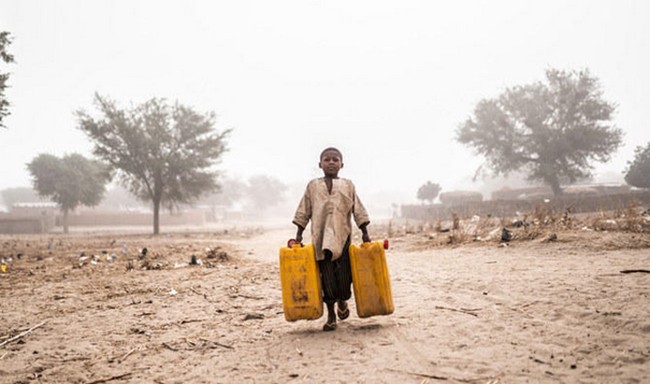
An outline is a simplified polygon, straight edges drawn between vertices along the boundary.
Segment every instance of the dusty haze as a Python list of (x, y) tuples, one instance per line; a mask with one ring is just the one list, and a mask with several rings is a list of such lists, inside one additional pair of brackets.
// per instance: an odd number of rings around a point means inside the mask
[(14, 36), (9, 48), (17, 62), (2, 67), (11, 73), (7, 95), (11, 105), (6, 130), (0, 131), (2, 166), (0, 189), (31, 185), (25, 165), (40, 153), (62, 154), (78, 152), (89, 156), (91, 145), (77, 128), (73, 112), (81, 108), (91, 111), (94, 92), (111, 97), (126, 108), (155, 96), (176, 100), (202, 111), (217, 111), (219, 129), (233, 128), (229, 150), (219, 167), (229, 176), (244, 178), (265, 173), (299, 189), (320, 171), (316, 168), (318, 151), (331, 144), (341, 148), (346, 158), (341, 176), (354, 179), (361, 195), (375, 206), (415, 202), (417, 188), (428, 180), (439, 183), (446, 190), (487, 188), (470, 180), (481, 160), (454, 140), (454, 129), (470, 115), (478, 100), (496, 96), (506, 87), (543, 80), (546, 68), (587, 69), (601, 81), (604, 98), (619, 105), (613, 122), (625, 131), (623, 145), (608, 164), (597, 165), (597, 180), (621, 179), (621, 174), (635, 147), (649, 142), (650, 58), (649, 3), (638, 1), (533, 1), (465, 1), (452, 4), (418, 1), (305, 2), (301, 1), (262, 2), (80, 1), (20, 1), (4, 1), (0, 7), (0, 25)]

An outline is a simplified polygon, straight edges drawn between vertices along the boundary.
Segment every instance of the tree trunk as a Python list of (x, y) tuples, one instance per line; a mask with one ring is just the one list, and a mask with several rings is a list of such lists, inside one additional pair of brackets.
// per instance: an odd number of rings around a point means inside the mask
[(154, 199), (153, 204), (154, 215), (153, 226), (153, 231), (154, 235), (160, 234), (159, 233), (159, 219), (160, 203), (160, 199)]
[(63, 226), (64, 234), (68, 234), (69, 233), (68, 218), (68, 213), (69, 213), (68, 209), (63, 209)]
[(553, 193), (555, 197), (561, 196), (563, 193), (563, 192), (558, 179), (559, 178), (555, 177), (548, 181), (552, 189)]

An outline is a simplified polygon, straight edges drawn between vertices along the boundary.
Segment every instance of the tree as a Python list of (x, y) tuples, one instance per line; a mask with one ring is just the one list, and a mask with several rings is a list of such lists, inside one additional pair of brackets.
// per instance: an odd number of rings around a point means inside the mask
[(436, 183), (432, 183), (431, 181), (428, 181), (418, 189), (417, 193), (417, 197), (419, 200), (428, 201), (430, 205), (435, 199), (438, 195), (440, 193), (441, 189), (440, 185)]
[(170, 105), (164, 99), (154, 98), (130, 109), (119, 109), (114, 102), (95, 94), (95, 103), (103, 116), (99, 119), (95, 119), (83, 111), (78, 111), (79, 127), (94, 143), (93, 153), (116, 169), (121, 183), (131, 191), (135, 196), (144, 201), (151, 201), (153, 205), (153, 234), (159, 234), (159, 214), (161, 205), (171, 208), (180, 203), (190, 203), (203, 194), (217, 188), (217, 173), (213, 168), (226, 149), (226, 137), (230, 131), (217, 132), (214, 128), (216, 116), (213, 112), (201, 114), (186, 106), (177, 103)]
[(222, 180), (217, 191), (213, 192), (202, 197), (199, 201), (201, 203), (213, 206), (220, 206), (229, 207), (242, 199), (247, 187), (245, 183), (239, 179), (226, 177)]
[(129, 191), (121, 185), (109, 185), (102, 201), (98, 207), (113, 210), (131, 210), (146, 209), (146, 204), (139, 200)]
[(197, 201), (197, 204), (209, 205), (211, 212), (211, 220), (216, 221), (222, 220), (225, 216), (225, 208), (232, 206), (243, 198), (246, 190), (247, 186), (243, 181), (235, 178), (226, 177), (221, 180), (218, 190), (203, 196)]
[(285, 191), (287, 187), (277, 179), (264, 175), (251, 176), (248, 182), (247, 194), (251, 200), (255, 208), (260, 212), (264, 212), (265, 209), (276, 205), (283, 200)]
[(486, 163), (496, 175), (524, 169), (530, 181), (541, 181), (549, 185), (556, 196), (561, 194), (561, 181), (573, 182), (591, 177), (592, 161), (608, 162), (610, 156), (621, 144), (622, 131), (609, 123), (616, 106), (604, 100), (597, 79), (591, 76), (588, 71), (569, 72), (550, 69), (546, 71), (547, 81), (509, 88), (497, 98), (481, 100), (475, 108), (474, 115), (457, 128), (457, 140), (472, 147), (486, 158)]
[[(10, 104), (6, 98), (4, 91), (7, 86), (7, 81), (10, 75), (7, 73), (0, 72), (0, 127), (5, 127), (3, 123), (4, 118), (9, 115), (8, 108)], [(7, 52), (7, 47), (11, 44), (11, 40), (9, 32), (3, 31), (0, 34), (0, 61), (8, 64), (14, 62), (14, 57)]]
[(109, 168), (104, 164), (95, 160), (90, 160), (78, 154), (67, 155), (61, 158), (47, 154), (40, 154), (27, 165), (32, 176), (34, 188), (40, 196), (49, 198), (60, 206), (63, 213), (63, 219), (64, 233), (68, 233), (68, 213), (80, 205), (89, 206), (94, 206), (100, 203), (105, 192), (106, 184), (111, 178)]
[(630, 185), (641, 188), (650, 188), (650, 141), (645, 148), (641, 146), (636, 147), (634, 160), (632, 162), (628, 162), (628, 166), (625, 171), (625, 181)]

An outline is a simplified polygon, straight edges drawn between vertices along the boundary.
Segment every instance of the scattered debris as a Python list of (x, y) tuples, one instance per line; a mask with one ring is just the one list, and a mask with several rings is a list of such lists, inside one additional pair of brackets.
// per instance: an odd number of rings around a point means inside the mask
[[(622, 314), (622, 312), (618, 311), (610, 311), (601, 313), (603, 316), (621, 316)], [(600, 313), (598, 310), (595, 312)]]
[(505, 228), (502, 228), (501, 235), (501, 241), (506, 242), (508, 242), (512, 240), (513, 236), (512, 232)]
[(163, 269), (164, 265), (163, 263), (159, 262), (154, 262), (148, 259), (146, 259), (141, 262), (141, 264), (140, 268), (143, 270), (159, 270)]
[(229, 260), (229, 256), (227, 252), (223, 251), (220, 250), (220, 246), (215, 248), (206, 248), (205, 252), (206, 254), (206, 258), (209, 259), (217, 259), (221, 261), (225, 261)]
[(552, 242), (557, 241), (558, 238), (556, 233), (551, 233), (550, 235), (543, 240), (543, 242)]
[(173, 351), (178, 351), (178, 349), (174, 347), (173, 347), (167, 343), (165, 342), (164, 341), (161, 345), (166, 348)]
[(548, 363), (538, 358), (532, 357), (534, 356), (529, 356), (529, 360), (530, 359), (535, 362), (541, 364), (548, 364)]
[(243, 319), (243, 321), (250, 320), (259, 320), (264, 319), (264, 314), (260, 313), (247, 313)]
[(533, 226), (534, 224), (534, 222), (529, 220), (524, 219), (522, 220), (514, 220), (510, 225), (516, 228), (526, 227)]
[(188, 264), (193, 265), (201, 265), (203, 264), (202, 260), (197, 258), (196, 255), (192, 255), (191, 258), (190, 263)]
[(108, 361), (111, 362), (114, 360), (117, 360), (118, 363), (122, 363), (126, 358), (132, 354), (137, 351), (141, 351), (146, 349), (146, 346), (139, 346), (130, 350), (121, 357), (117, 359), (112, 359)]

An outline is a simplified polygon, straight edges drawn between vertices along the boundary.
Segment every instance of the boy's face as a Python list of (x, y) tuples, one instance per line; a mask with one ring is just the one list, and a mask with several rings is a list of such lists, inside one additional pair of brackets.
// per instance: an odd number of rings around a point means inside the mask
[(329, 150), (324, 152), (320, 159), (319, 166), (323, 171), (325, 175), (329, 177), (337, 177), (339, 171), (343, 166), (341, 155), (337, 151), (333, 150)]

